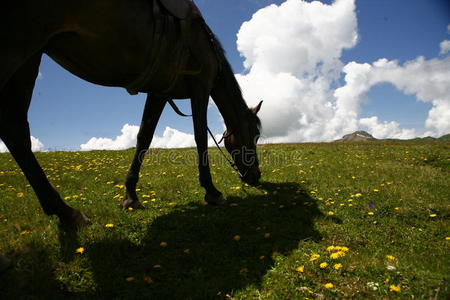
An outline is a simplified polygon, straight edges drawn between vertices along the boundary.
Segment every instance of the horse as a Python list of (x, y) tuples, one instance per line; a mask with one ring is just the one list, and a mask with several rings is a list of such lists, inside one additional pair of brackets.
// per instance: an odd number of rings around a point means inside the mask
[(69, 72), (92, 83), (105, 86), (124, 87), (131, 94), (146, 93), (147, 97), (138, 134), (134, 157), (125, 180), (126, 192), (120, 204), (124, 209), (143, 208), (135, 191), (144, 154), (149, 148), (157, 124), (165, 104), (173, 99), (190, 99), (198, 158), (199, 180), (205, 191), (204, 200), (211, 204), (220, 204), (224, 199), (212, 182), (208, 158), (207, 131), (207, 108), (210, 95), (225, 121), (226, 131), (223, 136), (226, 148), (231, 155), (242, 181), (251, 185), (257, 185), (261, 175), (256, 149), (261, 124), (257, 115), (262, 103), (253, 108), (248, 107), (221, 44), (208, 26), (196, 5), (190, 0), (75, 0), (67, 1), (45, 0), (20, 0), (3, 2), (0, 14), (0, 39), (2, 43), (0, 50), (0, 136), (26, 177), (33, 189), (45, 214), (57, 216), (59, 226), (64, 229), (77, 228), (90, 220), (80, 211), (67, 205), (50, 183), (31, 150), (30, 133), (27, 115), (42, 55), (46, 54)]

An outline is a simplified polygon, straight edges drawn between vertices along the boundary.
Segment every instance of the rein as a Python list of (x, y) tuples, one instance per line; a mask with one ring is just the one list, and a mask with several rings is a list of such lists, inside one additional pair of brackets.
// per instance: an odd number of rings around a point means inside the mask
[[(214, 136), (208, 126), (207, 125), (207, 130), (209, 134), (213, 140), (217, 148), (225, 159), (226, 159), (230, 166), (232, 168), (241, 176), (239, 177), (243, 177), (247, 174), (248, 170), (243, 174), (240, 172), (235, 163), (226, 156), (222, 149), (221, 149), (219, 144), (227, 137), (231, 135), (231, 132), (226, 135), (224, 134), (221, 139), (217, 142)], [(192, 115), (188, 115), (181, 112), (172, 99), (171, 99), (167, 101), (173, 109), (177, 114), (183, 117), (192, 117)]]

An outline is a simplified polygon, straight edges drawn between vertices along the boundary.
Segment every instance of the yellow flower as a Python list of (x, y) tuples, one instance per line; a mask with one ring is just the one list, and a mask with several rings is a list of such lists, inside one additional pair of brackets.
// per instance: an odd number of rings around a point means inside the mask
[(82, 247), (78, 248), (75, 250), (76, 253), (83, 254), (85, 249)]
[(347, 254), (343, 251), (339, 251), (332, 253), (330, 256), (330, 258), (335, 259), (337, 259), (346, 255)]
[(167, 247), (168, 243), (167, 245), (167, 242), (161, 242), (160, 245), (162, 247)]
[(108, 223), (110, 224), (106, 224), (105, 227), (110, 228), (114, 227), (114, 224)]
[(321, 262), (319, 266), (322, 270), (323, 269), (327, 268), (328, 264), (327, 262), (323, 262), (322, 264)]
[(330, 289), (334, 287), (335, 286), (331, 283), (326, 283), (324, 286), (325, 288)]
[(446, 237), (445, 240), (450, 240), (450, 237)]
[(393, 261), (397, 260), (397, 258), (391, 255), (386, 255), (386, 258)]
[(319, 254), (312, 254), (310, 258), (310, 261), (314, 261), (318, 259), (320, 256)]
[(298, 267), (295, 269), (297, 272), (303, 273), (304, 271), (304, 266), (303, 265)]
[(361, 193), (357, 193), (353, 196), (357, 197), (361, 197), (363, 195)]
[(334, 215), (335, 213), (333, 211), (329, 211), (327, 214), (330, 216)]
[(246, 275), (244, 274), (248, 273), (248, 269), (247, 268), (243, 268), (240, 270), (240, 274), (242, 275)]
[(238, 235), (236, 235), (232, 238), (236, 241), (238, 241), (242, 238)]
[(390, 291), (393, 292), (399, 292), (401, 291), (401, 287), (399, 286), (394, 285), (390, 285), (389, 288)]
[(329, 248), (328, 246), (326, 250), (329, 251), (334, 251), (335, 250), (335, 246), (329, 246)]
[(430, 214), (429, 216), (432, 218), (436, 217), (438, 215), (436, 214)]
[(344, 266), (342, 264), (338, 263), (339, 264), (336, 264), (332, 267), (337, 270), (338, 270), (342, 268)]
[(20, 198), (24, 196), (24, 193), (20, 192), (18, 194), (17, 192), (17, 197)]
[(373, 192), (379, 192), (379, 190), (377, 189), (373, 189)]
[(133, 211), (133, 208), (132, 207), (128, 207), (128, 211)]
[(145, 277), (143, 278), (145, 282), (150, 283), (154, 283), (154, 280), (150, 277)]
[(374, 212), (368, 212), (368, 215), (374, 215)]

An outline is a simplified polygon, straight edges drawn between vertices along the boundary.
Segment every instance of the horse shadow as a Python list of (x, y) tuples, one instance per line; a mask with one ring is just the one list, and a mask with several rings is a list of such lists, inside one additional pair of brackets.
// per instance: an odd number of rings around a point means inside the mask
[(195, 203), (177, 207), (169, 213), (156, 218), (148, 227), (144, 237), (139, 239), (128, 237), (113, 237), (106, 240), (93, 242), (87, 254), (92, 268), (96, 286), (96, 294), (102, 297), (127, 298), (186, 299), (224, 298), (230, 293), (250, 285), (259, 285), (265, 275), (274, 265), (273, 255), (288, 255), (304, 241), (311, 240), (316, 241), (321, 239), (321, 235), (315, 228), (315, 220), (323, 216), (314, 200), (295, 182), (279, 183), (263, 182), (260, 188), (261, 195), (248, 194), (244, 197), (230, 196), (224, 206), (206, 206)]

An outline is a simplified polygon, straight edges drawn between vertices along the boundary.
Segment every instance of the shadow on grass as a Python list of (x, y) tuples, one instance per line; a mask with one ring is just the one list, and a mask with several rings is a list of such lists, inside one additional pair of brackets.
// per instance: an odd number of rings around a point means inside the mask
[[(321, 215), (314, 200), (305, 193), (297, 183), (265, 183), (261, 187), (261, 196), (249, 195), (245, 197), (228, 197), (226, 206), (219, 207), (196, 205), (178, 207), (173, 211), (156, 219), (149, 227), (145, 237), (140, 240), (142, 244), (132, 244), (131, 239), (105, 240), (91, 245), (89, 254), (99, 294), (109, 297), (151, 297), (157, 299), (173, 299), (225, 297), (227, 293), (261, 282), (262, 278), (274, 265), (272, 254), (277, 253), (285, 255), (298, 248), (298, 244), (304, 240), (317, 240), (321, 237), (314, 227), (314, 220)], [(127, 276), (135, 278), (130, 282), (126, 281)], [(160, 246), (161, 242), (167, 242), (167, 247)], [(238, 234), (240, 239), (235, 239)]]
[(15, 251), (13, 255), (8, 257), (13, 261), (11, 267), (0, 274), (0, 299), (73, 299), (79, 296), (66, 291), (59, 280), (55, 279), (55, 269), (58, 267), (51, 258), (50, 252), (52, 249), (47, 248), (38, 241), (32, 241), (19, 250)]
[[(315, 201), (296, 183), (273, 183), (263, 182), (260, 188), (260, 195), (251, 194), (241, 197), (229, 197), (225, 206), (206, 206), (195, 203), (184, 206), (176, 206), (170, 212), (155, 219), (143, 233), (130, 233), (126, 236), (115, 234), (101, 240), (93, 240), (84, 256), (85, 268), (76, 272), (85, 272), (90, 279), (86, 283), (89, 287), (83, 285), (81, 273), (77, 289), (84, 292), (65, 292), (66, 288), (55, 277), (55, 270), (58, 266), (51, 262), (45, 249), (37, 249), (20, 255), (25, 257), (31, 255), (40, 257), (26, 258), (28, 262), (39, 262), (38, 266), (20, 267), (8, 272), (8, 278), (19, 280), (24, 271), (27, 279), (23, 283), (36, 281), (36, 298), (74, 297), (80, 298), (179, 299), (225, 298), (227, 294), (244, 288), (251, 285), (259, 285), (268, 271), (274, 267), (273, 254), (288, 255), (304, 240), (321, 240), (321, 235), (315, 228), (315, 219), (322, 216)], [(65, 262), (71, 261), (73, 250), (77, 241), (77, 236), (60, 236), (61, 250), (60, 258)], [(25, 294), (34, 293), (33, 287), (27, 286)], [(19, 291), (8, 295), (22, 295)], [(11, 287), (6, 289), (11, 292)]]

